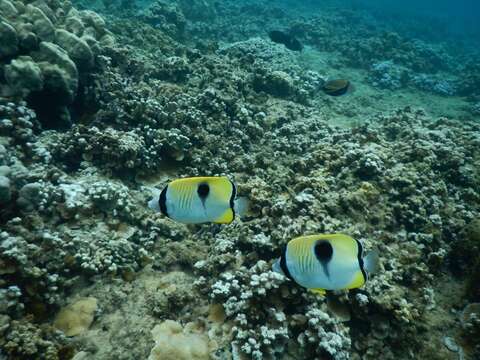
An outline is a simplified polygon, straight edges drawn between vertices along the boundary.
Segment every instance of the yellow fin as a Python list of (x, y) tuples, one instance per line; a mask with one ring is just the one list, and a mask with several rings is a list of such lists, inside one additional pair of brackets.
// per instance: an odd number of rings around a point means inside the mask
[(325, 289), (317, 288), (312, 288), (308, 290), (315, 294), (317, 295), (324, 296), (325, 296), (326, 292), (326, 290)]
[(230, 180), (226, 177), (212, 177), (208, 178), (205, 178), (207, 183), (210, 185), (211, 197), (214, 201), (222, 203), (229, 204), (233, 193), (234, 186)]
[(232, 209), (230, 208), (229, 208), (218, 218), (213, 221), (215, 223), (222, 224), (226, 224), (231, 223), (234, 219), (234, 213)]
[(337, 256), (345, 260), (345, 261), (349, 261), (356, 260), (358, 256), (358, 242), (350, 236), (338, 233), (336, 234), (328, 234), (321, 238), (329, 241), (334, 248)]
[(363, 275), (362, 271), (358, 270), (352, 280), (352, 282), (348, 285), (347, 285), (346, 289), (353, 289), (358, 288), (364, 285), (365, 281), (364, 275)]

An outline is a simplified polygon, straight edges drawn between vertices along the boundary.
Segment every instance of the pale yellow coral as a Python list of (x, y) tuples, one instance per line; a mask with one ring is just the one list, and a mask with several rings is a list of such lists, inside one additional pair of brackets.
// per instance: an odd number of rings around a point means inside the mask
[(61, 330), (68, 336), (74, 336), (82, 334), (89, 328), (93, 321), (95, 312), (97, 308), (97, 299), (92, 297), (85, 298), (82, 298), (60, 310), (55, 319), (54, 325), (57, 329)]
[(186, 329), (183, 329), (180, 323), (171, 320), (167, 320), (153, 328), (152, 335), (157, 345), (152, 349), (148, 360), (209, 360), (209, 350), (210, 344), (207, 336), (199, 333), (190, 332)]

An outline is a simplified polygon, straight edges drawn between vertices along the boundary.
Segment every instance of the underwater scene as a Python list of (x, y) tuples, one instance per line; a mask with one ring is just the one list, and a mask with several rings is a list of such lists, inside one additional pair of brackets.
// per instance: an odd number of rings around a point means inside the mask
[(43, 0), (0, 0), (0, 360), (480, 360), (480, 2), (475, 0)]

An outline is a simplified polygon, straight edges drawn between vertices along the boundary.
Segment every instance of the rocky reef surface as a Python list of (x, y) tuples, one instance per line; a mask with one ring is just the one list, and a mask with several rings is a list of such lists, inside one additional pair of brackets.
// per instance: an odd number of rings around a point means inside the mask
[[(129, 1), (96, 3), (47, 0), (0, 0), (0, 359), (181, 359), (426, 359), (477, 359), (480, 355), (480, 298), (478, 269), (480, 262), (480, 120), (478, 114), (480, 70), (474, 61), (456, 57), (447, 44), (428, 44), (424, 40), (410, 41), (390, 31), (369, 30), (360, 16), (356, 20), (363, 36), (333, 29), (354, 19), (355, 14), (330, 12), (299, 20), (299, 14), (256, 2), (164, 1), (155, 1), (145, 8)], [(271, 264), (291, 237), (318, 232), (347, 232), (381, 254), (381, 269), (362, 289), (334, 294), (344, 316), (332, 311), (325, 298), (311, 294), (270, 270)], [(252, 204), (248, 216), (229, 225), (182, 225), (171, 221), (145, 207), (153, 192), (174, 177), (204, 175), (229, 175)], [(343, 71), (360, 83), (356, 94), (331, 99), (320, 90), (325, 81)], [(289, 26), (309, 48), (298, 54), (268, 40), (264, 29)], [(430, 104), (451, 98), (458, 110), (455, 117)], [(424, 109), (407, 96), (400, 100), (394, 94), (404, 91), (425, 96)], [(391, 93), (381, 112), (373, 103)], [(354, 119), (348, 126), (336, 122), (339, 115)], [(457, 77), (458, 69), (469, 76)]]

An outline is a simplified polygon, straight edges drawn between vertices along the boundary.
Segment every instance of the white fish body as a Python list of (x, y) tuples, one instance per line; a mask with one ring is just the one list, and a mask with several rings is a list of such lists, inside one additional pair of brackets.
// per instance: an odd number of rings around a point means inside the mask
[(337, 290), (361, 287), (367, 279), (367, 275), (376, 269), (378, 262), (378, 253), (374, 252), (363, 258), (363, 249), (361, 243), (346, 235), (340, 234), (328, 234), (326, 235), (316, 235), (300, 237), (290, 241), (281, 257), (273, 266), (273, 270), (284, 274), (305, 288), (316, 290)]

